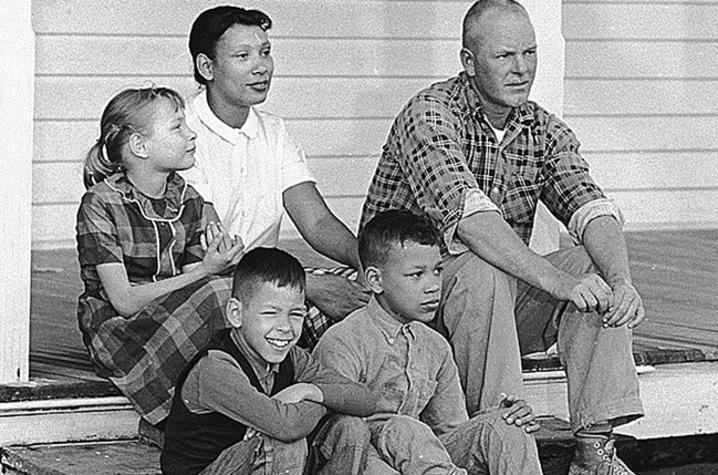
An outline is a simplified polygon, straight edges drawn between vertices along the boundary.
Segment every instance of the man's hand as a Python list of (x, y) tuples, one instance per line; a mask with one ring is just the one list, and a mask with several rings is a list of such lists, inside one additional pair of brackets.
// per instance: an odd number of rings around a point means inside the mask
[(594, 311), (600, 313), (604, 313), (610, 308), (614, 301), (614, 296), (611, 288), (598, 274), (588, 273), (577, 278), (566, 274), (566, 278), (559, 286), (554, 296), (561, 300), (567, 300), (573, 302), (579, 311), (585, 312)]
[(353, 311), (363, 307), (368, 303), (370, 296), (369, 291), (359, 283), (351, 281), (341, 276), (329, 274), (324, 275), (307, 273), (307, 299), (323, 313), (333, 320), (337, 321), (342, 319)]
[(539, 430), (540, 426), (532, 409), (525, 400), (504, 394), (502, 394), (502, 398), (499, 405), (500, 408), (505, 409), (502, 413), (503, 418), (507, 424), (513, 424), (523, 428), (526, 433), (532, 433)]
[(645, 317), (645, 311), (643, 302), (637, 291), (630, 283), (622, 279), (612, 283), (613, 293), (613, 304), (609, 307), (607, 312), (602, 316), (602, 320), (604, 327), (618, 327), (627, 323), (628, 328), (633, 328), (640, 324)]
[(321, 403), (323, 402), (323, 394), (319, 388), (313, 384), (307, 383), (296, 383), (290, 386), (289, 386), (272, 396), (272, 399), (278, 400), (286, 404), (298, 403), (306, 400)]

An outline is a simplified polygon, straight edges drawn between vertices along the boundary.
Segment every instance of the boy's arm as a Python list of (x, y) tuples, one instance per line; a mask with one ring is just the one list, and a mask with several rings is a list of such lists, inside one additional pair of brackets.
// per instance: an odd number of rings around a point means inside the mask
[[(362, 417), (370, 415), (376, 411), (379, 395), (360, 382), (356, 366), (347, 355), (352, 354), (352, 348), (344, 347), (341, 356), (337, 353), (331, 359), (331, 364), (325, 364), (328, 358), (316, 359), (305, 350), (298, 348), (293, 353), (297, 380), (301, 382), (309, 382), (319, 387), (323, 394), (323, 404), (333, 410), (338, 412)], [(322, 346), (325, 335), (318, 345), (317, 350)]]
[(436, 354), (442, 355), (443, 359), (437, 377), (437, 386), (433, 395), (419, 418), (428, 425), (437, 436), (449, 432), (462, 423), (469, 419), (466, 409), (465, 397), (461, 388), (458, 372), (448, 341), (436, 339), (439, 345), (436, 349)]
[(245, 374), (227, 353), (210, 350), (209, 357), (202, 358), (193, 371), (199, 371), (199, 405), (203, 408), (221, 413), (273, 438), (284, 441), (294, 441), (305, 437), (310, 434), (320, 420), (326, 413), (326, 409), (316, 402), (305, 400), (301, 402), (287, 404), (272, 398), (254, 388)]

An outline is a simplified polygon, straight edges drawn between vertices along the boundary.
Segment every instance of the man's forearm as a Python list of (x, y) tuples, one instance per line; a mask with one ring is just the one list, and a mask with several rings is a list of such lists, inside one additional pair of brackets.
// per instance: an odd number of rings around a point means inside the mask
[(553, 295), (558, 297), (559, 289), (566, 285), (571, 276), (553, 266), (550, 262), (535, 253), (524, 244), (498, 213), (490, 211), (475, 213), (462, 219), (459, 224), (457, 231), (458, 237), (478, 256), (505, 272)]
[(315, 228), (321, 232), (306, 233), (305, 238), (312, 248), (324, 255), (333, 259), (343, 264), (348, 265), (355, 269), (359, 269), (356, 238), (346, 226), (333, 216), (328, 216), (321, 221)]
[(621, 282), (632, 283), (629, 268), (626, 242), (620, 224), (611, 216), (600, 216), (590, 221), (586, 226), (583, 236), (583, 245), (604, 279), (612, 287)]

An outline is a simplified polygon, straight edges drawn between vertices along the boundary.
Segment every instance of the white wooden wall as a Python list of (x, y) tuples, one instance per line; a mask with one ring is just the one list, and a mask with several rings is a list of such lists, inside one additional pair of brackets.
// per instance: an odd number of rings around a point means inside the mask
[[(289, 126), (308, 153), (311, 168), (329, 205), (351, 228), (355, 228), (367, 186), (393, 117), (411, 95), (433, 82), (447, 78), (460, 70), (458, 56), (462, 18), (471, 2), (447, 0), (311, 0), (257, 0), (250, 4), (267, 12), (275, 23), (269, 35), (274, 44), (275, 76), (269, 100), (260, 107), (286, 117)], [(167, 0), (150, 2), (131, 0), (97, 2), (86, 0), (32, 1), (37, 52), (32, 236), (34, 248), (73, 245), (75, 213), (82, 192), (81, 161), (85, 150), (98, 137), (98, 119), (109, 97), (125, 87), (155, 82), (188, 93), (196, 87), (191, 78), (191, 60), (187, 48), (187, 36), (192, 22), (200, 11), (218, 4), (214, 1)], [(559, 113), (563, 97), (563, 44), (560, 36), (561, 0), (529, 0), (524, 2), (530, 10), (542, 45), (540, 74), (532, 96)]]
[(718, 2), (707, 0), (676, 1), (664, 0), (619, 1), (613, 0), (565, 0), (563, 10), (563, 30), (566, 43), (566, 66), (564, 116), (582, 139), (584, 153), (592, 166), (594, 175), (623, 208), (630, 229), (661, 228), (718, 227)]

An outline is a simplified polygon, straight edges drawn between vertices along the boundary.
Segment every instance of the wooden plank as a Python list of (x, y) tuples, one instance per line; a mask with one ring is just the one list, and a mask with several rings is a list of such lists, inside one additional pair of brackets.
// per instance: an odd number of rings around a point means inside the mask
[[(584, 154), (591, 166), (591, 174), (598, 183), (608, 190), (623, 190), (706, 189), (715, 188), (718, 181), (718, 169), (715, 165), (717, 152), (662, 152), (635, 153), (608, 152)], [(366, 193), (379, 156), (309, 157), (308, 163), (323, 195), (328, 197), (347, 196), (362, 196)], [(81, 181), (83, 165), (79, 162), (40, 161), (33, 164), (33, 204), (56, 203), (78, 203), (85, 190)], [(621, 170), (631, 170), (627, 174)]]
[(575, 78), (565, 81), (565, 94), (564, 113), (569, 116), (576, 115), (665, 115), (711, 115), (718, 111), (718, 95), (705, 92), (718, 90), (718, 80), (680, 80), (674, 79), (652, 80), (634, 79), (626, 80), (588, 79)]
[(695, 40), (715, 38), (715, 20), (718, 16), (718, 7), (713, 1), (702, 4), (694, 2), (659, 2), (653, 1), (641, 3), (633, 2), (610, 3), (606, 2), (595, 3), (565, 1), (563, 13), (567, 20), (563, 26), (564, 37), (569, 41), (576, 39), (640, 39)]
[[(329, 38), (276, 39), (270, 34), (273, 44), (272, 53), (275, 60), (275, 71), (278, 76), (305, 76), (314, 77), (337, 76), (404, 76), (441, 77), (451, 75), (460, 68), (459, 55), (460, 39), (383, 39), (351, 38), (347, 39)], [(42, 76), (55, 75), (86, 75), (89, 71), (92, 75), (109, 76), (149, 76), (192, 76), (192, 62), (185, 37), (119, 37), (51, 36), (38, 38), (38, 74)]]
[[(309, 1), (285, 0), (280, 4), (271, 0), (258, 0), (250, 6), (265, 11), (273, 20), (272, 33), (278, 36), (340, 38), (344, 37), (417, 38), (435, 37), (438, 31), (447, 31), (457, 38), (460, 34), (460, 22), (467, 8), (466, 1), (354, 1), (315, 0)], [(83, 0), (66, 0), (62, 2), (39, 2), (33, 6), (34, 27), (38, 33), (65, 34), (105, 34), (109, 31), (122, 35), (171, 35), (186, 36), (195, 17), (203, 10), (216, 6), (216, 2), (201, 0), (189, 2), (179, 2), (175, 0), (161, 0), (148, 4), (142, 0), (114, 1), (100, 3)], [(166, 21), (170, 11), (173, 21)]]
[(593, 117), (566, 115), (566, 121), (572, 128), (583, 145), (581, 149), (585, 152), (612, 151), (635, 152), (659, 152), (666, 151), (699, 150), (713, 151), (718, 150), (718, 135), (713, 132), (718, 129), (718, 114), (704, 117), (690, 116), (661, 116), (649, 117), (637, 116)]
[(614, 40), (610, 41), (574, 41), (566, 42), (566, 79), (587, 78), (641, 79), (654, 78), (705, 79), (713, 80), (718, 77), (718, 61), (713, 60), (718, 54), (718, 42), (712, 41), (675, 42), (623, 41)]
[[(378, 117), (393, 119), (409, 98), (432, 83), (447, 78), (452, 69), (440, 78), (376, 78), (368, 77), (340, 78), (334, 77), (291, 79), (278, 77), (274, 79), (269, 99), (258, 108), (288, 119), (311, 120), (321, 118), (373, 118)], [(73, 125), (85, 131), (91, 128), (93, 132), (86, 137), (99, 136), (99, 119), (106, 104), (112, 96), (125, 88), (147, 86), (154, 82), (145, 79), (124, 77), (41, 77), (37, 79), (37, 104), (35, 119), (43, 126), (42, 121), (78, 120), (91, 122), (91, 124), (77, 123)], [(188, 76), (157, 79), (155, 84), (171, 87), (186, 95), (193, 93), (198, 89)], [(57, 100), (69, 89), (86, 91), (81, 99), (65, 102)], [(41, 142), (45, 132), (39, 131), (35, 135)]]
[[(366, 192), (376, 164), (378, 157), (323, 157), (309, 159), (309, 165), (316, 179), (323, 196), (363, 196)], [(37, 204), (50, 203), (79, 203), (81, 197), (85, 190), (82, 181), (82, 164), (78, 162), (38, 162), (33, 165), (33, 202)]]
[[(718, 151), (718, 134), (713, 133), (718, 127), (718, 114), (711, 116), (700, 117), (692, 116), (657, 116), (653, 117), (631, 116), (599, 117), (567, 116), (566, 120), (579, 138), (584, 153), (612, 152), (633, 153), (653, 153), (689, 151), (710, 152)], [(290, 119), (286, 120), (289, 130), (310, 156), (319, 157), (354, 156), (371, 156), (380, 153), (394, 118), (389, 116), (382, 118), (352, 119), (348, 118), (315, 119), (311, 120)], [(70, 139), (58, 137), (56, 146), (60, 153), (52, 153), (50, 138), (41, 141), (36, 150), (39, 160), (47, 160), (54, 157), (64, 160), (81, 160), (98, 133), (94, 129), (98, 126), (93, 120), (73, 130), (73, 125), (42, 121), (36, 123), (38, 134), (68, 131), (71, 139), (77, 139), (74, 144)], [(631, 173), (621, 166), (620, 173)], [(675, 133), (682, 130), (691, 133)]]

